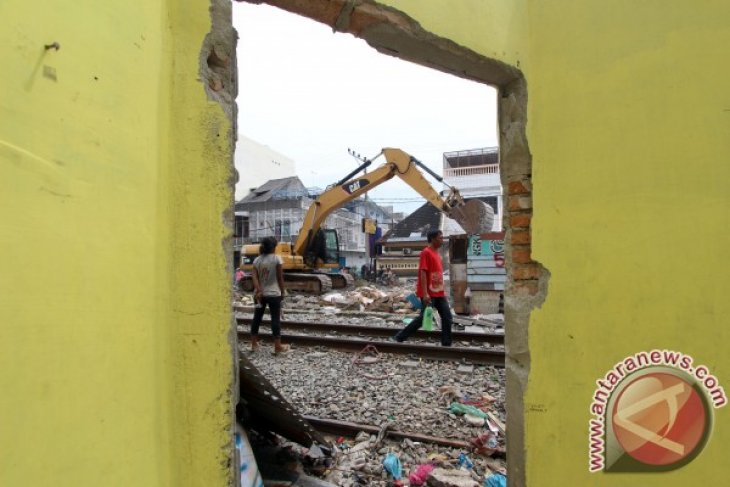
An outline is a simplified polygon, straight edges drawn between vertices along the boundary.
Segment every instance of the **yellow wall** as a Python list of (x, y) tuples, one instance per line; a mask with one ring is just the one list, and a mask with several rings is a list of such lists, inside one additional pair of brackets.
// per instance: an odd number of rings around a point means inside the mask
[[(222, 240), (228, 232), (222, 219), (231, 199), (227, 120), (218, 105), (207, 100), (198, 75), (201, 41), (211, 26), (206, 1), (136, 2), (55, 1), (38, 4), (13, 0), (0, 3), (0, 188), (2, 268), (0, 282), (0, 486), (102, 486), (225, 485), (229, 477), (226, 463), (230, 446), (230, 387), (232, 372), (227, 295), (229, 282)], [(44, 50), (44, 44), (59, 42), (60, 50)]]
[(726, 63), (730, 32), (730, 3), (721, 1), (691, 2), (526, 1), (521, 3), (476, 1), (453, 2), (394, 0), (387, 3), (408, 13), (431, 32), (521, 68), (528, 82), (528, 139), (532, 156), (533, 198), (532, 256), (551, 272), (546, 302), (530, 317), (529, 340), (532, 361), (526, 402), (527, 485), (532, 486), (712, 485), (727, 477), (727, 445), (730, 440), (730, 408), (716, 410), (714, 430), (706, 448), (694, 461), (679, 470), (661, 474), (588, 474), (588, 434), (589, 408), (597, 380), (621, 359), (638, 351), (664, 348), (681, 351), (706, 364), (730, 392), (730, 356), (727, 352), (730, 284), (725, 256), (728, 246), (730, 159), (730, 64)]
[(542, 479), (561, 477), (567, 485), (698, 485), (717, 482), (726, 471), (727, 444), (730, 440), (730, 409), (716, 410), (714, 432), (704, 452), (685, 468), (661, 475), (587, 475), (587, 437), (588, 407), (596, 381), (626, 355), (659, 347), (682, 351), (707, 365), (730, 392), (730, 356), (725, 350), (730, 312), (728, 266), (723, 257), (728, 247), (730, 159), (730, 95), (727, 88), (730, 66), (725, 60), (730, 36), (730, 4), (726, 2), (534, 2), (530, 4), (531, 48), (528, 74), (529, 110), (528, 137), (533, 157), (534, 198), (533, 255), (552, 272), (547, 300), (530, 322), (530, 342), (533, 359), (527, 403), (545, 405), (546, 412), (527, 415), (528, 480), (531, 485), (558, 485)]

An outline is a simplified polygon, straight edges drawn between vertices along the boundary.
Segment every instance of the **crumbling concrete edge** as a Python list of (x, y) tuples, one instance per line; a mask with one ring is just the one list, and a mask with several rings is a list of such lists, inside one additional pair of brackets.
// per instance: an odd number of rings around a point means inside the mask
[(505, 325), (507, 396), (507, 429), (508, 433), (507, 452), (509, 486), (527, 486), (526, 472), (527, 452), (525, 446), (525, 405), (524, 398), (527, 392), (531, 361), (529, 345), (529, 323), (531, 310), (541, 306), (546, 298), (550, 273), (545, 267), (531, 258), (531, 224), (533, 212), (532, 197), (532, 160), (526, 136), (527, 112), (527, 82), (522, 76), (501, 88), (499, 101), (500, 151), (500, 170), (505, 196), (504, 227), (506, 231), (506, 259), (508, 270), (508, 278), (505, 296)]
[[(235, 146), (237, 138), (237, 106), (235, 101), (238, 93), (238, 77), (236, 57), (237, 34), (232, 23), (232, 6), (230, 0), (210, 0), (209, 10), (211, 22), (211, 31), (204, 37), (199, 56), (199, 76), (208, 99), (217, 103), (223, 111), (229, 127), (224, 136), (227, 143), (227, 163), (229, 176), (226, 183), (231, 195), (231, 202), (226, 207), (221, 216), (223, 225), (226, 230), (225, 235), (221, 240), (221, 246), (225, 261), (226, 276), (231, 276), (233, 272), (233, 242), (232, 238), (234, 225), (235, 187), (238, 177), (234, 161)], [(239, 398), (239, 367), (237, 326), (234, 314), (230, 313), (228, 340), (232, 363), (231, 382), (228, 386), (227, 394), (230, 404), (229, 442), (224, 446), (228, 459), (227, 465), (221, 466), (229, 471), (229, 483), (231, 487), (237, 485), (236, 476), (238, 469), (235, 463), (235, 450), (234, 437), (236, 420), (235, 411)], [(221, 135), (218, 127), (207, 127), (207, 136), (217, 138)], [(233, 298), (230, 285), (225, 297), (226, 303), (231, 303)], [(224, 161), (218, 160), (213, 164), (220, 164)]]

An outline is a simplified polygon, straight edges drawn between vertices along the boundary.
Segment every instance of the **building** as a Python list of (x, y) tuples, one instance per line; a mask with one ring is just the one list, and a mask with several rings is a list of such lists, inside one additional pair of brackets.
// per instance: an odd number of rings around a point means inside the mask
[[(297, 176), (270, 180), (249, 192), (250, 193), (235, 204), (236, 218), (234, 240), (234, 262), (240, 262), (240, 251), (242, 245), (261, 241), (264, 237), (273, 236), (284, 242), (295, 242), (303, 223), (306, 212), (322, 190), (318, 188), (307, 188)], [(363, 217), (376, 220), (381, 230), (387, 231), (395, 221), (393, 212), (370, 201), (359, 198), (347, 203), (329, 215), (325, 222), (324, 227), (337, 230), (340, 246), (341, 265), (357, 268), (368, 262), (369, 252), (369, 237), (363, 232)]]
[(296, 175), (296, 168), (294, 160), (244, 135), (239, 133), (235, 153), (235, 167), (238, 174), (238, 179), (235, 189), (235, 200), (239, 201), (255, 189), (272, 179), (287, 178)]
[(444, 269), (448, 270), (448, 262), (447, 253), (449, 236), (465, 234), (463, 228), (456, 222), (430, 203), (426, 203), (399, 222), (378, 241), (375, 265), (377, 271), (384, 270), (390, 270), (400, 277), (416, 277), (420, 251), (428, 245), (427, 238), (428, 232), (435, 229), (441, 230), (444, 236), (445, 243), (441, 250)]
[(447, 152), (443, 153), (443, 177), (446, 184), (457, 188), (465, 199), (478, 198), (492, 206), (495, 216), (492, 231), (498, 232), (502, 230), (503, 200), (503, 191), (500, 179), (499, 166), (499, 147), (489, 147), (476, 149)]

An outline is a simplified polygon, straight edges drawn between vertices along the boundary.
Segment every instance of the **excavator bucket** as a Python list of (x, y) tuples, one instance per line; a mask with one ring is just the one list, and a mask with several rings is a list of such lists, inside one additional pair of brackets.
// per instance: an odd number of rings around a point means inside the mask
[(480, 200), (474, 199), (468, 201), (464, 204), (452, 209), (449, 216), (459, 223), (467, 234), (478, 234), (491, 232), (494, 221), (494, 211), (490, 205)]

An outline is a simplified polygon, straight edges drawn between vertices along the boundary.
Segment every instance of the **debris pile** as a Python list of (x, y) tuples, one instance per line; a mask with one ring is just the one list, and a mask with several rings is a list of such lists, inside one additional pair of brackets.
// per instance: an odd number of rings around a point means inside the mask
[[(407, 296), (412, 293), (408, 289), (399, 287), (395, 288), (390, 288), (386, 291), (377, 287), (363, 286), (350, 291), (340, 292), (331, 292), (320, 297), (322, 303), (329, 304), (335, 304), (341, 309), (348, 310), (369, 311), (404, 314), (412, 311), (412, 306), (407, 300)], [(303, 300), (297, 299), (293, 299), (295, 303)]]
[[(368, 432), (362, 431), (354, 438), (332, 436), (333, 458), (316, 462), (309, 451), (301, 450), (302, 462), (310, 465), (309, 474), (321, 476), (325, 481), (338, 486), (435, 485), (449, 486), (484, 485), (485, 479), (505, 470), (504, 429), (504, 369), (490, 366), (413, 360), (407, 360), (370, 350), (356, 356), (338, 351), (294, 348), (287, 355), (276, 357), (262, 351), (249, 356), (251, 361), (303, 415), (368, 425)], [(423, 432), (442, 441), (438, 443), (417, 438)]]

